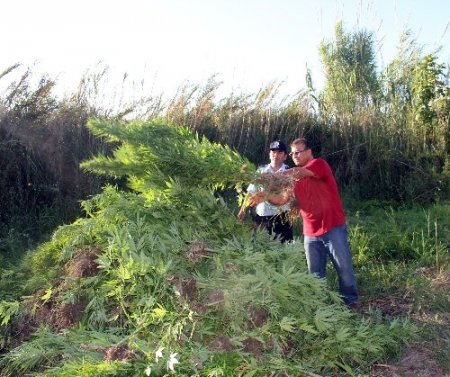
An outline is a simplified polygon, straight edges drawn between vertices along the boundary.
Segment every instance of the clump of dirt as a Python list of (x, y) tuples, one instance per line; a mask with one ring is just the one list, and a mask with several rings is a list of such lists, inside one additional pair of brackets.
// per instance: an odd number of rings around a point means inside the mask
[(364, 312), (362, 311), (376, 310), (380, 311), (382, 315), (389, 316), (397, 316), (410, 314), (413, 310), (413, 303), (411, 300), (407, 300), (403, 298), (399, 298), (394, 296), (388, 297), (383, 297), (365, 301), (360, 303), (358, 307), (358, 311)]
[[(14, 332), (18, 339), (26, 340), (34, 333), (39, 326), (44, 325), (48, 326), (52, 331), (57, 332), (73, 327), (79, 323), (83, 314), (86, 304), (82, 302), (66, 302), (60, 299), (63, 295), (65, 291), (70, 290), (70, 286), (63, 281), (60, 284), (53, 287), (50, 297), (44, 299), (46, 292), (44, 289), (38, 290), (34, 295), (29, 297), (23, 301), (24, 313), (14, 328)], [(66, 264), (65, 269), (67, 276), (74, 278), (79, 277), (88, 277), (95, 276), (98, 272), (98, 264), (95, 260), (100, 252), (100, 247), (87, 247), (76, 251), (73, 258)]]
[(118, 321), (124, 315), (123, 310), (119, 304), (111, 309), (110, 310), (109, 315), (109, 319), (111, 322), (116, 321)]
[(177, 276), (173, 276), (169, 278), (168, 277), (167, 281), (175, 286), (180, 294), (181, 298), (189, 302), (194, 302), (197, 295), (197, 290), (196, 281), (193, 277), (183, 278)]
[(196, 298), (197, 292), (196, 280), (194, 278), (190, 277), (191, 278), (184, 279), (181, 283), (181, 291), (183, 298), (184, 298), (189, 301), (193, 301)]
[(104, 350), (104, 360), (107, 361), (119, 361), (126, 362), (135, 359), (136, 355), (134, 351), (127, 345), (122, 345), (120, 346), (112, 346)]
[(205, 305), (201, 303), (197, 302), (193, 302), (191, 303), (190, 304), (190, 308), (199, 315), (201, 316), (207, 313), (208, 311), (208, 307)]
[[(211, 351), (218, 352), (232, 352), (235, 348), (228, 337), (224, 335), (220, 335), (213, 339), (208, 343), (208, 347)], [(251, 354), (259, 359), (262, 356), (264, 348), (264, 344), (258, 340), (254, 338), (248, 337), (242, 341), (242, 350), (247, 353)]]
[(299, 344), (297, 340), (290, 338), (289, 338), (283, 346), (282, 350), (283, 354), (285, 357), (289, 357), (296, 352), (299, 348)]
[(54, 307), (51, 313), (51, 319), (53, 323), (52, 327), (54, 331), (58, 332), (64, 329), (67, 329), (73, 327), (79, 323), (85, 308), (87, 304), (81, 303), (67, 303)]
[(221, 290), (215, 290), (210, 293), (206, 299), (206, 306), (222, 307), (224, 302), (225, 298), (224, 292)]
[(31, 317), (29, 313), (24, 313), (12, 323), (11, 328), (11, 338), (8, 347), (14, 348), (20, 345), (21, 343), (30, 339), (34, 332), (38, 329), (38, 325), (35, 320)]
[(249, 319), (247, 325), (249, 329), (259, 328), (263, 326), (266, 322), (268, 317), (268, 313), (266, 309), (262, 308), (258, 308), (250, 307), (248, 310)]
[(60, 303), (57, 299), (60, 293), (61, 292), (56, 292), (51, 298), (45, 301), (42, 300), (43, 290), (40, 290), (32, 297), (24, 301), (24, 305), (26, 310), (26, 316), (28, 323), (27, 327), (36, 329), (43, 324), (48, 326), (52, 331), (56, 332), (73, 327), (78, 324), (86, 307), (86, 303)]
[(101, 250), (99, 247), (88, 247), (86, 248), (77, 250), (74, 255), (72, 259), (66, 264), (65, 268), (67, 276), (75, 278), (76, 277), (90, 277), (98, 275), (98, 264), (96, 261), (97, 257)]
[(191, 357), (189, 360), (190, 364), (194, 366), (195, 368), (199, 369), (203, 369), (204, 367), (204, 363), (202, 359), (198, 357)]
[(291, 197), (288, 203), (287, 204), (289, 208), (288, 213), (288, 219), (292, 225), (296, 219), (300, 218), (300, 214), (298, 202), (295, 196), (291, 196)]
[(214, 339), (208, 344), (208, 348), (212, 350), (217, 352), (221, 352), (225, 351), (227, 352), (232, 351), (233, 347), (229, 338), (223, 335), (220, 335)]
[(190, 246), (187, 252), (187, 259), (194, 265), (201, 261), (207, 254), (209, 250), (206, 244), (200, 241), (196, 240), (195, 240)]
[(285, 340), (278, 340), (271, 334), (267, 339), (264, 344), (264, 349), (270, 351), (278, 353), (280, 352), (285, 356), (283, 357), (289, 358), (298, 351), (299, 345), (298, 341), (289, 337)]
[(445, 375), (435, 360), (433, 360), (430, 351), (422, 348), (412, 347), (408, 351), (397, 364), (378, 364), (373, 367), (371, 373), (371, 377), (415, 377), (419, 376), (424, 377), (445, 377)]
[(248, 338), (247, 338), (242, 341), (243, 347), (243, 351), (251, 354), (258, 358), (262, 357), (263, 347), (263, 343), (256, 339), (250, 337)]
[(56, 332), (71, 328), (77, 325), (80, 321), (86, 305), (85, 303), (58, 303), (56, 294), (46, 301), (41, 300), (44, 294), (44, 290), (40, 290), (32, 296), (23, 301), (24, 310), (22, 314), (12, 323), (11, 332), (12, 337), (10, 346), (15, 347), (31, 338), (38, 328), (43, 325), (47, 326), (51, 331)]
[(42, 298), (45, 294), (45, 290), (40, 288), (34, 295), (27, 298), (22, 302), (24, 306), (26, 315), (32, 320), (32, 322), (37, 324), (37, 326), (42, 323), (45, 324), (50, 317), (51, 312), (54, 304), (54, 300), (52, 298), (44, 302)]

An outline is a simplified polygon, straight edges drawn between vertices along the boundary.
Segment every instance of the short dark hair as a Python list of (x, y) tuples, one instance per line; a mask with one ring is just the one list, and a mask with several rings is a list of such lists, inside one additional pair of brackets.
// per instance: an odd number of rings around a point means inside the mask
[(307, 139), (302, 137), (300, 138), (298, 138), (292, 141), (290, 145), (291, 146), (299, 144), (303, 144), (304, 145), (306, 149), (310, 149), (312, 147), (310, 147)]

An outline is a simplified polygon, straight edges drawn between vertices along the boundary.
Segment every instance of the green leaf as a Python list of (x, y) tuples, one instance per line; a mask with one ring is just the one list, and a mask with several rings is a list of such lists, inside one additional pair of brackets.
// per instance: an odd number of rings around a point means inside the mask
[(281, 330), (293, 333), (294, 332), (296, 331), (296, 327), (297, 321), (295, 318), (291, 317), (283, 317), (279, 324)]
[(252, 370), (248, 372), (244, 375), (241, 377), (251, 377), (255, 375), (258, 371), (257, 369), (253, 370)]
[(3, 301), (4, 302), (0, 302), (0, 317), (2, 320), (0, 324), (2, 326), (4, 326), (8, 324), (12, 316), (19, 312), (20, 304), (18, 301), (9, 302)]
[(123, 280), (127, 280), (131, 279), (132, 275), (132, 274), (128, 268), (124, 265), (121, 265), (116, 269), (118, 277), (122, 279)]
[(45, 302), (48, 301), (51, 297), (53, 292), (51, 287), (45, 290), (45, 294), (39, 298)]

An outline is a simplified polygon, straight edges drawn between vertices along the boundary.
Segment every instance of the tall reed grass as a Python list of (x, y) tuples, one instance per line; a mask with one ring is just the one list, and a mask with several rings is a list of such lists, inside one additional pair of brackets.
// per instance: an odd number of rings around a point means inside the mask
[[(349, 113), (327, 113), (324, 109), (324, 93), (314, 90), (310, 77), (308, 88), (291, 95), (281, 95), (282, 82), (270, 82), (255, 93), (234, 92), (219, 96), (222, 84), (213, 74), (204, 84), (182, 84), (172, 98), (166, 99), (163, 94), (149, 95), (142, 91), (142, 86), (124, 76), (121, 84), (111, 93), (108, 67), (100, 65), (86, 72), (73, 92), (58, 97), (55, 93), (57, 81), (48, 75), (37, 76), (31, 68), (15, 64), (5, 69), (0, 75), (0, 132), (2, 175), (2, 208), (10, 208), (10, 212), (3, 210), (3, 223), (5, 228), (13, 213), (41, 212), (33, 201), (30, 186), (36, 192), (43, 193), (41, 203), (45, 208), (55, 208), (59, 222), (80, 215), (78, 201), (97, 192), (105, 182), (80, 170), (79, 163), (100, 151), (108, 153), (108, 147), (89, 132), (85, 125), (89, 118), (100, 117), (112, 119), (143, 120), (161, 118), (172, 123), (184, 125), (213, 141), (227, 144), (257, 164), (268, 161), (268, 144), (276, 138), (288, 142), (300, 136), (309, 137), (316, 155), (326, 158), (331, 164), (341, 188), (354, 198), (366, 200), (375, 199), (427, 203), (446, 198), (450, 190), (450, 96), (448, 67), (438, 63), (436, 56), (423, 56), (413, 43), (407, 41), (401, 53), (378, 78), (376, 100), (359, 100)], [(421, 73), (433, 81), (431, 86), (421, 79)], [(135, 94), (125, 99), (124, 92)], [(426, 107), (426, 112), (420, 112), (421, 105)], [(26, 192), (29, 199), (22, 199)]]

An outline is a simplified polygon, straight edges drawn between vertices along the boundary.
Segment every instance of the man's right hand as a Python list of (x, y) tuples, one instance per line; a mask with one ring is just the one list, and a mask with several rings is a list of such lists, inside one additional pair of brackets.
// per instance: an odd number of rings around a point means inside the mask
[(242, 209), (241, 207), (240, 211), (239, 211), (237, 216), (238, 220), (242, 222), (244, 220), (246, 213), (245, 209)]

